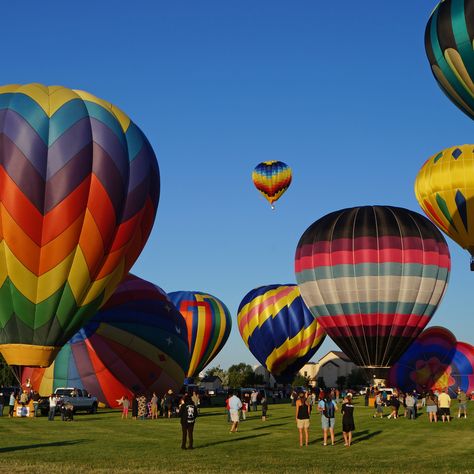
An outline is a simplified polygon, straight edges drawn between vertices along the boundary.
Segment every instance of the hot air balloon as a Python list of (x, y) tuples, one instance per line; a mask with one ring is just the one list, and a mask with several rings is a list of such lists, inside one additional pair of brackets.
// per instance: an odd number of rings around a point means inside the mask
[(390, 370), (388, 378), (390, 384), (405, 391), (417, 390), (421, 393), (428, 391), (441, 391), (447, 388), (452, 398), (456, 398), (458, 386), (468, 394), (474, 389), (474, 346), (469, 344), (457, 341), (455, 336), (447, 329), (440, 327), (431, 327), (423, 331), (420, 335)]
[(265, 161), (256, 166), (252, 174), (252, 179), (254, 184), (257, 189), (269, 202), (273, 210), (274, 208), (273, 203), (278, 200), (291, 184), (292, 178), (292, 172), (290, 167), (286, 164), (280, 161)]
[(415, 192), (418, 202), (426, 214), (440, 229), (471, 254), (471, 270), (474, 270), (474, 170), (472, 165), (474, 158), (474, 145), (463, 145), (449, 148), (441, 151), (427, 160), (417, 175), (415, 186)]
[(474, 0), (444, 0), (437, 5), (430, 17), (425, 32), (425, 47), (432, 72), (438, 84), (443, 91), (454, 104), (472, 119), (474, 115), (474, 57), (472, 45), (474, 38)]
[(304, 232), (297, 246), (295, 262), (296, 277), (303, 299), (327, 333), (355, 364), (367, 368), (372, 374), (385, 378), (387, 370), (403, 353), (426, 325), (434, 313), (445, 291), (450, 269), (450, 257), (448, 247), (442, 235), (430, 221), (416, 212), (401, 208), (385, 206), (365, 206), (336, 211), (325, 216), (315, 222)]
[(229, 336), (231, 328), (231, 318), (230, 313), (226, 306), (217, 298), (211, 295), (200, 292), (179, 291), (169, 293), (168, 295), (173, 304), (178, 308), (186, 323), (188, 334), (188, 342), (190, 354), (190, 364), (186, 377), (191, 378), (199, 374), (214, 358), (218, 354), (225, 344)]
[(159, 172), (155, 154), (143, 133), (125, 114), (113, 105), (86, 92), (56, 86), (48, 87), (38, 84), (0, 86), (0, 162), (0, 216), (1, 220), (0, 289), (0, 350), (8, 364), (22, 366), (48, 366), (65, 343), (110, 296), (140, 254), (153, 225), (159, 198)]
[(84, 389), (96, 396), (100, 402), (112, 407), (116, 406), (124, 394), (131, 398), (133, 393), (150, 393), (154, 391), (161, 396), (170, 388), (177, 393), (183, 384), (185, 375), (189, 365), (189, 353), (186, 324), (181, 315), (162, 289), (145, 280), (129, 275), (118, 287), (113, 295), (85, 326), (76, 333), (61, 350), (52, 365), (47, 368), (24, 368), (23, 373), (23, 381), (29, 378), (33, 388), (41, 394), (48, 395), (58, 387), (72, 387)]
[(237, 319), (240, 333), (246, 345), (259, 362), (281, 383), (287, 383), (291, 382), (296, 373), (310, 360), (322, 343), (325, 337), (324, 331), (305, 304), (296, 285), (271, 285), (259, 287), (251, 291), (244, 297), (239, 306)]

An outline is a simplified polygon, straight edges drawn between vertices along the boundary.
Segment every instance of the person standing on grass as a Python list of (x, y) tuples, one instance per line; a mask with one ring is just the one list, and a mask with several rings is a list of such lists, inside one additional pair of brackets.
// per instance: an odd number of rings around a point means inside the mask
[(124, 395), (122, 398), (122, 414), (121, 418), (124, 419), (128, 419), (128, 413), (130, 405), (130, 401), (127, 396), (128, 395)]
[(264, 393), (261, 399), (261, 407), (262, 413), (261, 417), (262, 421), (266, 421), (267, 412), (268, 406), (268, 402), (266, 397)]
[(354, 416), (353, 418), (354, 406), (352, 403), (352, 394), (349, 393), (345, 398), (341, 408), (342, 418), (342, 428), (345, 446), (350, 446), (352, 441), (352, 433), (355, 429)]
[(337, 405), (335, 401), (331, 398), (330, 392), (327, 392), (323, 400), (318, 403), (318, 409), (321, 414), (322, 427), (323, 433), (323, 445), (326, 446), (327, 444), (327, 435), (329, 429), (331, 440), (331, 444), (334, 445), (335, 443), (334, 429), (335, 425), (335, 413), (337, 409)]
[(382, 397), (380, 392), (377, 392), (376, 396), (375, 397), (375, 406), (376, 410), (374, 416), (373, 414), (373, 418), (376, 418), (379, 414), (382, 419), (383, 417), (383, 404)]
[(232, 390), (229, 393), (229, 397), (228, 401), (230, 417), (232, 424), (230, 431), (231, 433), (235, 433), (238, 429), (239, 417), (239, 411), (242, 407), (242, 403), (240, 399), (234, 394)]
[(150, 402), (151, 406), (150, 409), (151, 415), (151, 419), (158, 419), (158, 397), (154, 391)]
[(400, 406), (400, 402), (398, 398), (398, 394), (393, 394), (390, 399), (389, 401), (389, 405), (391, 408), (391, 412), (388, 417), (388, 419), (392, 418), (397, 420), (398, 416), (398, 411)]
[(134, 394), (132, 398), (132, 419), (135, 420), (137, 419), (138, 415), (138, 403), (137, 394)]
[(257, 410), (257, 402), (258, 394), (256, 390), (253, 390), (250, 397), (251, 401), (251, 403), (252, 411), (256, 412)]
[(457, 398), (459, 405), (458, 414), (458, 418), (462, 417), (461, 416), (461, 412), (462, 414), (463, 412), (464, 418), (467, 418), (467, 396), (465, 392), (459, 387), (458, 386), (457, 393)]
[(200, 405), (200, 396), (199, 394), (195, 389), (191, 398), (196, 407), (198, 413), (199, 413)]
[(407, 414), (408, 419), (416, 420), (415, 409), (416, 400), (414, 397), (411, 393), (407, 393), (405, 399), (406, 408)]
[(9, 402), (9, 417), (13, 417), (14, 412), (15, 398), (15, 393), (13, 390), (10, 395)]
[(51, 394), (51, 395), (49, 398), (49, 410), (48, 421), (54, 421), (55, 414), (56, 410), (57, 399), (55, 394)]
[(448, 393), (447, 394), (447, 389), (443, 389), (442, 393), (439, 394), (438, 399), (438, 405), (440, 410), (440, 414), (443, 422), (447, 421), (450, 422), (450, 413), (451, 399)]
[[(178, 415), (180, 417), (180, 421), (182, 430), (182, 438), (181, 449), (193, 449), (193, 432), (195, 424), (195, 420), (198, 414), (196, 406), (189, 394), (186, 394), (183, 398), (180, 404)], [(188, 447), (185, 446), (188, 439)]]
[(301, 448), (303, 445), (303, 430), (305, 435), (305, 445), (308, 446), (309, 437), (310, 417), (310, 408), (307, 400), (303, 392), (299, 392), (296, 402), (296, 421), (297, 427), (299, 431), (299, 444)]
[(426, 412), (428, 415), (429, 422), (437, 422), (437, 415), (438, 407), (437, 398), (433, 392), (434, 391), (430, 391), (427, 396), (426, 399)]

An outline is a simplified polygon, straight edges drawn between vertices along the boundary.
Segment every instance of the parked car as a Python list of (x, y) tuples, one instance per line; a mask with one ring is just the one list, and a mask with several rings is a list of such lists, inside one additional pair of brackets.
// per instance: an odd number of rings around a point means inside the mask
[[(56, 414), (60, 413), (62, 405), (66, 403), (72, 404), (74, 413), (80, 411), (86, 411), (89, 413), (96, 413), (98, 405), (98, 401), (96, 397), (91, 395), (84, 389), (65, 387), (66, 388), (61, 387), (56, 389), (54, 393), (58, 398), (56, 405)], [(38, 408), (43, 415), (47, 415), (49, 411), (49, 397), (41, 397), (38, 401)]]

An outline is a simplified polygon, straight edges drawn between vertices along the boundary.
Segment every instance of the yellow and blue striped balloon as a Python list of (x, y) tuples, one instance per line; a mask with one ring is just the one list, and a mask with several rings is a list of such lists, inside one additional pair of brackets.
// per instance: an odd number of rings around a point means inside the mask
[(297, 285), (279, 285), (275, 284), (254, 289), (245, 296), (240, 304), (237, 315), (239, 331), (246, 345), (259, 362), (273, 375), (281, 382), (290, 382), (296, 373), (310, 360), (322, 343), (325, 337), (324, 331), (304, 303)]

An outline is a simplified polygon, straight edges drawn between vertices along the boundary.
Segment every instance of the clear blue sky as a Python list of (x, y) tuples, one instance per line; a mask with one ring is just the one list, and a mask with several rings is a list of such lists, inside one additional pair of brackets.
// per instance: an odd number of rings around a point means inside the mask
[[(418, 170), (428, 157), (446, 147), (474, 142), (474, 124), (447, 100), (434, 81), (424, 51), (424, 28), (436, 1), (285, 1), (281, 0), (197, 1), (83, 1), (74, 6), (68, 1), (10, 2), (2, 11), (2, 84), (37, 82), (86, 90), (123, 108), (143, 130), (157, 153), (162, 178), (162, 192), (153, 234), (132, 272), (169, 290), (196, 290), (209, 292), (223, 300), (231, 311), (234, 324), (229, 341), (213, 364), (226, 368), (234, 362), (257, 363), (242, 341), (235, 323), (238, 304), (251, 288), (265, 284), (296, 282), (293, 269), (294, 252), (300, 236), (312, 222), (332, 210), (359, 205), (390, 204), (420, 211), (412, 189)], [(448, 291), (430, 325), (447, 326), (461, 340), (474, 343), (473, 303), (474, 275), (469, 270), (469, 255), (449, 239), (453, 267)], [(271, 159), (283, 160), (293, 168), (293, 183), (273, 212), (252, 185), (251, 171), (258, 162)], [(337, 346), (327, 339), (315, 359)]]

